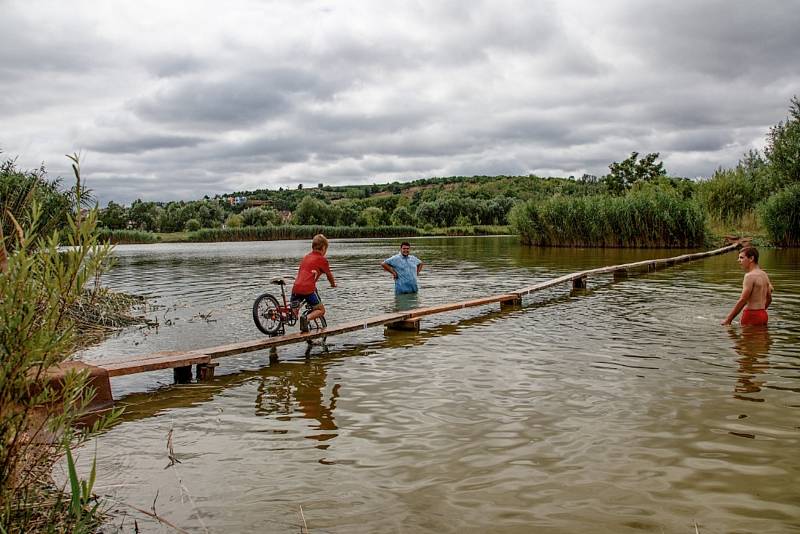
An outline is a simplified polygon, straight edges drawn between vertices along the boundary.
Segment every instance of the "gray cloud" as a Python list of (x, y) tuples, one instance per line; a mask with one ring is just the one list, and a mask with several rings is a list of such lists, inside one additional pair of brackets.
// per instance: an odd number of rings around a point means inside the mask
[(106, 139), (99, 141), (95, 144), (88, 146), (88, 150), (94, 150), (100, 152), (114, 154), (137, 154), (154, 150), (166, 150), (183, 147), (194, 147), (203, 142), (204, 138), (175, 135), (146, 135), (144, 136), (119, 138), (115, 139)]

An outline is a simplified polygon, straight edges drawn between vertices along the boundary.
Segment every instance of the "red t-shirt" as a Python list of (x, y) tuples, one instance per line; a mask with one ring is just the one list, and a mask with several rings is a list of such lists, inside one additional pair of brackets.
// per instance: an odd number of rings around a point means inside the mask
[(303, 295), (308, 295), (314, 292), (316, 287), (315, 282), (324, 273), (330, 273), (330, 268), (328, 260), (318, 251), (312, 251), (304, 256), (300, 264), (298, 271), (292, 290), (292, 294)]

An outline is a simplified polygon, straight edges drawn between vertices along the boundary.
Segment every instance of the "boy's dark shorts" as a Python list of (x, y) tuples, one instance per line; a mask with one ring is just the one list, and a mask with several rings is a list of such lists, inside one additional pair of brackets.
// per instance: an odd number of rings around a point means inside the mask
[(315, 292), (307, 295), (299, 295), (292, 292), (291, 297), (290, 304), (292, 308), (298, 308), (304, 303), (302, 302), (307, 302), (310, 306), (315, 307), (321, 304), (320, 300)]

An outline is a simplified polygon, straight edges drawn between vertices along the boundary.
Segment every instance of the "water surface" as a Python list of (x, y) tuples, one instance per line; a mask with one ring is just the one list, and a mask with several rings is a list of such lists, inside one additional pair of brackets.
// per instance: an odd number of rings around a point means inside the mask
[[(328, 348), (280, 347), (276, 363), (264, 351), (223, 359), (216, 378), (208, 383), (173, 386), (169, 371), (113, 379), (115, 393), (128, 408), (123, 422), (97, 440), (98, 491), (130, 505), (157, 512), (183, 528), (198, 532), (298, 532), (302, 513), (311, 532), (696, 532), (800, 532), (800, 380), (798, 251), (765, 250), (761, 261), (777, 289), (768, 330), (756, 331), (718, 325), (738, 297), (742, 278), (733, 253), (615, 281), (609, 276), (589, 279), (589, 290), (574, 292), (567, 285), (526, 297), (521, 308), (501, 312), (496, 305), (424, 318), (420, 334), (391, 334), (375, 329), (330, 338)], [(81, 355), (87, 362), (164, 350), (192, 349), (259, 338), (250, 316), (251, 302), (273, 276), (292, 275), (309, 242), (284, 242), (118, 246), (118, 266), (105, 278), (109, 287), (148, 295), (159, 329), (130, 329)], [(330, 324), (375, 315), (406, 306), (424, 306), (506, 292), (578, 270), (683, 253), (675, 250), (532, 249), (518, 246), (513, 238), (416, 239), (413, 252), (425, 262), (417, 301), (396, 301), (390, 277), (378, 265), (399, 246), (396, 240), (333, 240), (328, 255), (340, 288), (321, 286)], [(167, 435), (171, 429), (175, 455), (181, 463), (167, 469)], [(162, 531), (139, 513), (137, 520), (141, 531)], [(81, 455), (84, 467), (95, 449), (87, 446)]]

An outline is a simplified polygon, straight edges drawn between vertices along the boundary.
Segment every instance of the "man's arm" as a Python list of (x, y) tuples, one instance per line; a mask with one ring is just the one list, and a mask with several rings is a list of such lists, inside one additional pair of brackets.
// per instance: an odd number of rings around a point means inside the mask
[(743, 283), (743, 289), (739, 298), (733, 308), (724, 321), (721, 322), (722, 325), (730, 325), (733, 320), (738, 315), (748, 302), (753, 289), (754, 283), (752, 277), (745, 275)]
[(390, 265), (384, 261), (384, 262), (381, 263), (381, 267), (388, 272), (391, 273), (394, 279), (397, 279), (398, 275), (394, 268)]
[(765, 308), (765, 309), (769, 308), (770, 305), (772, 301), (772, 293), (774, 289), (770, 282), (769, 284), (768, 282), (768, 289), (766, 297)]
[(423, 265), (424, 264), (420, 261), (417, 265), (416, 269), (416, 273), (419, 274), (421, 272)]

